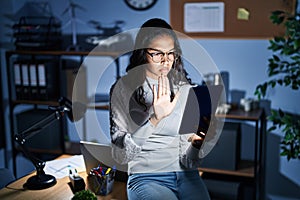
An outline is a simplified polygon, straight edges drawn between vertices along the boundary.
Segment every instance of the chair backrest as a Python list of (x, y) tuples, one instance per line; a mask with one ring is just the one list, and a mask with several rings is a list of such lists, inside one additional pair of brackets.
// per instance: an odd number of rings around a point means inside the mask
[(15, 180), (15, 176), (13, 174), (9, 169), (5, 168), (0, 168), (0, 189), (4, 188), (7, 184)]

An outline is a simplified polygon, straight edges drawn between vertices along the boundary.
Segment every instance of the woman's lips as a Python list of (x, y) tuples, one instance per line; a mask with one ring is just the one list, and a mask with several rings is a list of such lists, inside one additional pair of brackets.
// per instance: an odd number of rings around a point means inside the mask
[(167, 68), (163, 68), (159, 70), (161, 71), (160, 72), (164, 73), (168, 73), (169, 71), (169, 69)]

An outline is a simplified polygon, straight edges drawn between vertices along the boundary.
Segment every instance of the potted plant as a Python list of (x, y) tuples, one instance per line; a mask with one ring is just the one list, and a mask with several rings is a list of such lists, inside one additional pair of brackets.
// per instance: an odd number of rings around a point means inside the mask
[[(285, 34), (282, 36), (277, 36), (270, 40), (270, 44), (268, 48), (273, 52), (273, 56), (268, 61), (268, 66), (267, 73), (270, 80), (258, 85), (256, 88), (255, 93), (259, 100), (265, 97), (268, 89), (277, 87), (278, 86), (288, 87), (294, 90), (299, 90), (300, 86), (300, 13), (292, 14), (282, 11), (275, 11), (271, 13), (270, 19), (273, 23), (278, 25), (283, 24), (285, 28)], [(272, 110), (267, 119), (272, 122), (272, 126), (268, 129), (268, 133), (277, 129), (281, 130), (284, 134), (281, 144), (281, 156), (286, 156), (288, 160), (293, 159), (300, 159), (300, 120), (292, 114), (286, 112), (279, 108), (278, 110)]]
[(94, 193), (89, 190), (83, 190), (76, 192), (72, 198), (71, 200), (97, 200), (97, 197)]

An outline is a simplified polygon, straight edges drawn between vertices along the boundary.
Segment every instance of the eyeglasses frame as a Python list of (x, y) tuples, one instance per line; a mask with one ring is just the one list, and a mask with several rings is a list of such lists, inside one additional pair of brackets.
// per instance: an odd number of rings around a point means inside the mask
[[(176, 50), (174, 49), (171, 50), (167, 52), (164, 52), (160, 50), (152, 48), (148, 48), (146, 51), (147, 54), (151, 56), (149, 57), (151, 57), (153, 62), (158, 63), (162, 62), (165, 57), (165, 55), (167, 55), (167, 59), (168, 61), (172, 61), (177, 60), (175, 59), (179, 56), (176, 54)], [(157, 62), (153, 60), (154, 54), (163, 54), (163, 56), (162, 56), (160, 61)], [(174, 58), (173, 60), (169, 59), (169, 54), (172, 53), (174, 54)], [(155, 53), (151, 53), (147, 50), (150, 50), (159, 51)]]

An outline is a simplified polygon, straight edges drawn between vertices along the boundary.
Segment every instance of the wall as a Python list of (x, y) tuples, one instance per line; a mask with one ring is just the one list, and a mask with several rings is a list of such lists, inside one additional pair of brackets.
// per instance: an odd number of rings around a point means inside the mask
[[(253, 93), (257, 84), (265, 81), (267, 77), (266, 73), (267, 59), (271, 56), (271, 52), (267, 50), (268, 44), (268, 40), (250, 40), (200, 39), (195, 40), (205, 48), (220, 70), (225, 70), (230, 72), (230, 90), (236, 89), (245, 91), (247, 97), (254, 97)], [(151, 17), (159, 17), (169, 21), (169, 1), (160, 0), (152, 9), (142, 12), (134, 11), (127, 7), (123, 0), (119, 1), (92, 0), (86, 1), (74, 0), (74, 2), (79, 4), (85, 9), (76, 11), (76, 16), (83, 22), (79, 22), (77, 27), (78, 33), (96, 33), (96, 31), (85, 23), (91, 20), (97, 20), (108, 26), (116, 20), (124, 20), (126, 23), (122, 30), (127, 30), (137, 28), (146, 20)], [(276, 108), (280, 107), (290, 112), (300, 113), (299, 100), (300, 96), (300, 92), (293, 92), (287, 89), (277, 88), (268, 94), (268, 98), (272, 99), (272, 108)], [(276, 176), (285, 178), (290, 181), (289, 184), (299, 186), (300, 176), (292, 166), (299, 166), (299, 162), (294, 162), (289, 165), (279, 156), (277, 151), (278, 143), (271, 143), (274, 147), (274, 152), (269, 145), (268, 151), (272, 151), (270, 155), (276, 154), (274, 163), (280, 167), (275, 172)], [(12, 23), (2, 15), (15, 13), (22, 7), (24, 0), (0, 0), (0, 25), (3, 27), (7, 24)], [(62, 16), (62, 14), (68, 5), (69, 0), (49, 0), (53, 13), (62, 20), (63, 24), (67, 23), (69, 19), (67, 14)], [(10, 38), (6, 36), (9, 30), (7, 28), (0, 28), (1, 55), (1, 70), (5, 68), (4, 56), (5, 47), (10, 45)], [(108, 79), (100, 80), (108, 85), (103, 85), (103, 90), (107, 92), (110, 86), (113, 81), (112, 77), (115, 73), (113, 64), (107, 73), (113, 75), (105, 77)], [(107, 112), (99, 112), (99, 118), (104, 118), (103, 130), (108, 130), (108, 116)], [(279, 184), (272, 180), (272, 185), (268, 185), (268, 192), (276, 194), (278, 193)], [(4, 71), (1, 79), (3, 84), (4, 92), (8, 90), (5, 84), (6, 79)], [(126, 58), (121, 61), (123, 74), (127, 63)], [(98, 63), (107, 62), (108, 58), (104, 58), (93, 61)], [(66, 33), (70, 33), (71, 27), (67, 26), (62, 30)], [(288, 195), (288, 191), (284, 192), (280, 192), (280, 195)], [(92, 135), (90, 139), (98, 138), (98, 135)], [(92, 124), (87, 132), (92, 132)], [(268, 166), (268, 170), (272, 170), (272, 166)], [(74, 136), (74, 140), (79, 139)], [(5, 115), (8, 115), (7, 109)]]

